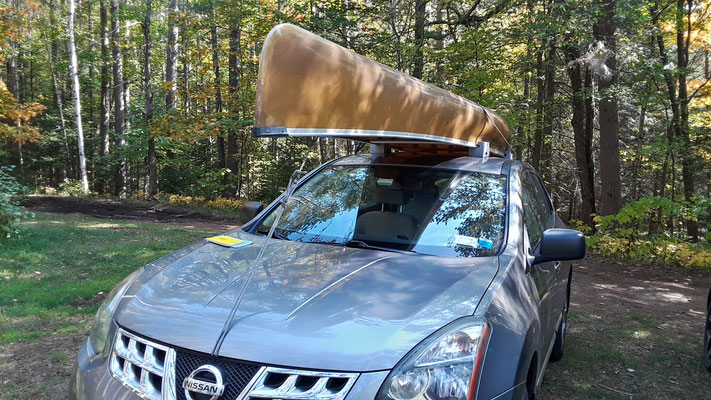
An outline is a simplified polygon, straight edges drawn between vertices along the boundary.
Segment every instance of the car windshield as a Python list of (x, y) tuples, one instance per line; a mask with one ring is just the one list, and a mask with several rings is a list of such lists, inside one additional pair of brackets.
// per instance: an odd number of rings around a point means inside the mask
[[(449, 257), (471, 257), (496, 255), (504, 237), (506, 182), (505, 176), (433, 168), (391, 165), (353, 166), (328, 166), (313, 176), (293, 193), (275, 230), (275, 237), (288, 240), (412, 252)], [(273, 211), (263, 219), (258, 231), (266, 234), (277, 216)]]

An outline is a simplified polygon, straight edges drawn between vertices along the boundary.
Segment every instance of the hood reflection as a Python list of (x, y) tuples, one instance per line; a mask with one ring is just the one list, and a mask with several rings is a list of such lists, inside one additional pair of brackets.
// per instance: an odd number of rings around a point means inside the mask
[[(339, 370), (371, 370), (391, 368), (408, 350), (436, 329), (461, 316), (472, 314), (481, 295), (495, 274), (498, 266), (496, 258), (447, 258), (389, 253), (344, 247), (275, 240), (270, 241), (250, 283), (220, 352), (222, 356), (280, 365)], [(236, 230), (232, 235), (255, 243), (235, 250), (208, 243), (164, 268), (146, 282), (117, 314), (117, 321), (123, 326), (153, 339), (203, 352), (212, 352), (218, 335), (239, 293), (241, 278), (257, 253), (263, 238)]]

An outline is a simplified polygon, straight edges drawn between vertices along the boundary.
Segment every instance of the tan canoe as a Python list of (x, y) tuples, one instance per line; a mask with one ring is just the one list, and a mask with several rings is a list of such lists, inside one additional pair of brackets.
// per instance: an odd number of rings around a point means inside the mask
[(392, 147), (418, 153), (434, 152), (466, 153), (480, 142), (490, 142), (491, 149), (501, 154), (510, 150), (509, 141), (509, 127), (503, 119), (485, 107), (392, 69), (293, 25), (281, 24), (271, 30), (264, 44), (260, 59), (256, 97), (256, 107), (253, 133), (255, 137), (310, 136), (339, 137), (374, 143), (387, 143)]

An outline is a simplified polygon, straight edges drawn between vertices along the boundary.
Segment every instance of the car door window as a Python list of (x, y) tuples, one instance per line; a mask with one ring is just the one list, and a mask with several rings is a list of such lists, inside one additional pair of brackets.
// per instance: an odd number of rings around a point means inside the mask
[(544, 230), (548, 229), (552, 214), (552, 209), (548, 194), (544, 187), (541, 179), (536, 175), (529, 172), (527, 175), (533, 189), (539, 214), (544, 226)]
[(549, 227), (552, 211), (547, 193), (542, 185), (541, 180), (535, 175), (529, 172), (524, 174), (523, 185), (524, 218), (531, 247), (535, 248), (538, 244), (544, 231)]
[(522, 195), (524, 218), (524, 222), (526, 226), (526, 231), (528, 235), (530, 245), (534, 248), (539, 242), (543, 232), (544, 226), (541, 220), (534, 189), (528, 179), (523, 179)]

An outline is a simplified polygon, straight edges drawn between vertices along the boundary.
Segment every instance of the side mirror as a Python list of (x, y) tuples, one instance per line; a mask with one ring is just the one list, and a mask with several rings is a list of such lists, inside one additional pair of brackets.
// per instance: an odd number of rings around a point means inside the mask
[(248, 201), (241, 207), (240, 214), (240, 220), (242, 224), (249, 222), (251, 220), (264, 209), (264, 204), (260, 202), (256, 201)]
[(576, 260), (584, 258), (586, 250), (586, 244), (584, 235), (577, 230), (552, 228), (543, 232), (541, 240), (538, 254), (536, 254), (534, 264), (550, 261)]

